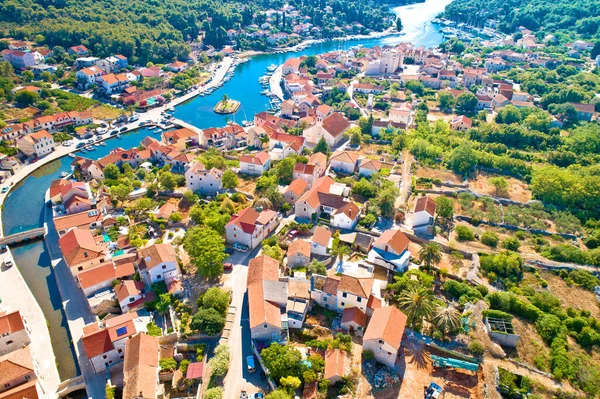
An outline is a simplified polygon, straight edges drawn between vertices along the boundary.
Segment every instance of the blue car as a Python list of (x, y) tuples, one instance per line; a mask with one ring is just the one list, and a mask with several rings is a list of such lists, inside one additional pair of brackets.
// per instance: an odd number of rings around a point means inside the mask
[(225, 253), (230, 255), (234, 253), (234, 250), (232, 248), (228, 248), (226, 247), (224, 251)]

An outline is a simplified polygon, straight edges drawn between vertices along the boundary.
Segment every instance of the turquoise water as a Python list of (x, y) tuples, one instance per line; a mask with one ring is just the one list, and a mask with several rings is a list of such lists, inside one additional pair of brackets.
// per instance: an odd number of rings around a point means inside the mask
[[(227, 83), (209, 96), (195, 98), (177, 107), (174, 113), (175, 117), (202, 128), (224, 125), (230, 118), (240, 122), (244, 119), (251, 119), (255, 113), (265, 110), (269, 106), (267, 97), (259, 95), (262, 89), (257, 79), (266, 72), (269, 65), (282, 63), (288, 58), (303, 55), (311, 55), (359, 45), (370, 47), (377, 45), (391, 45), (410, 40), (415, 46), (435, 47), (444, 39), (431, 21), (451, 0), (429, 0), (423, 3), (393, 8), (401, 18), (404, 26), (404, 34), (364, 40), (336, 41), (319, 44), (297, 52), (282, 54), (272, 54), (256, 56), (251, 61), (237, 67), (234, 77)], [(13, 252), (16, 263), (41, 307), (48, 321), (55, 354), (59, 362), (60, 375), (64, 379), (75, 376), (77, 371), (57, 288), (49, 263), (49, 258), (42, 240), (28, 245), (15, 248)], [(3, 220), (4, 234), (11, 234), (43, 225), (44, 194), (53, 179), (58, 179), (63, 171), (70, 172), (71, 157), (66, 157), (44, 166), (25, 179), (12, 190), (4, 203)], [(157, 130), (140, 129), (134, 132), (122, 135), (122, 139), (114, 138), (107, 141), (107, 147), (98, 147), (84, 155), (93, 158), (99, 158), (108, 154), (111, 149), (119, 147), (127, 149), (138, 145), (145, 136), (159, 137)], [(228, 94), (231, 98), (240, 101), (242, 105), (236, 114), (228, 117), (215, 114), (211, 109), (223, 94)]]

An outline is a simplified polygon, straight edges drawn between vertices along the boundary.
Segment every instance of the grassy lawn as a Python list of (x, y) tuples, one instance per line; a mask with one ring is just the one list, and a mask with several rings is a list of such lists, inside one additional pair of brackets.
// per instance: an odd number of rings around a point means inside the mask
[(91, 112), (94, 119), (115, 119), (126, 111), (119, 109), (103, 104), (93, 108), (92, 107)]

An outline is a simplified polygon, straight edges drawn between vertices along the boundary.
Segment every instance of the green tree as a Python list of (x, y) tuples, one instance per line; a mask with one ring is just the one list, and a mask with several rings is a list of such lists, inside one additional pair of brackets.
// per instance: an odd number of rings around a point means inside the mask
[(436, 328), (446, 336), (455, 334), (460, 330), (461, 326), (461, 315), (455, 307), (451, 306), (446, 307), (442, 306), (438, 306), (435, 311), (432, 321)]
[(322, 153), (326, 155), (329, 155), (330, 151), (329, 147), (327, 143), (324, 138), (321, 138), (315, 147), (313, 151), (313, 153), (321, 152)]
[(486, 245), (492, 248), (496, 248), (499, 242), (499, 238), (497, 234), (491, 231), (487, 231), (482, 234), (481, 238), (481, 242)]
[(473, 231), (468, 227), (463, 225), (457, 225), (454, 230), (455, 230), (457, 239), (460, 241), (473, 241), (475, 238)]
[(280, 161), (275, 167), (275, 174), (279, 183), (285, 185), (287, 185), (291, 183), (293, 179), (293, 173), (296, 161), (294, 157), (287, 157)]
[(225, 390), (221, 387), (214, 387), (206, 390), (204, 397), (206, 399), (222, 399), (224, 391)]
[(177, 369), (177, 362), (172, 358), (163, 358), (165, 359), (161, 359), (159, 363), (160, 367), (161, 370), (169, 372), (174, 370)]
[(470, 115), (475, 113), (478, 102), (477, 98), (474, 94), (470, 93), (462, 93), (456, 98), (455, 105), (456, 112), (459, 114)]
[(400, 17), (397, 17), (395, 22), (396, 28), (397, 31), (400, 32), (403, 30), (403, 25), (401, 20)]
[(454, 210), (454, 202), (446, 196), (440, 196), (435, 199), (436, 205), (436, 221), (445, 231), (449, 230), (453, 220)]
[(506, 196), (508, 193), (508, 184), (507, 180), (503, 177), (501, 176), (497, 176), (499, 177), (494, 177), (489, 179), (489, 183), (493, 185), (495, 188), (496, 192), (496, 196)]
[(202, 308), (194, 315), (190, 324), (190, 328), (204, 334), (211, 335), (216, 335), (220, 333), (223, 329), (225, 325), (225, 319), (223, 315), (219, 313), (216, 309), (210, 308), (208, 309)]
[(212, 371), (212, 375), (218, 378), (223, 378), (227, 373), (229, 367), (230, 355), (230, 347), (226, 344), (220, 344), (215, 348), (214, 355), (209, 361), (208, 365)]
[(442, 111), (447, 112), (451, 112), (454, 106), (454, 97), (450, 92), (446, 91), (439, 91), (438, 93), (438, 97), (439, 107)]
[(463, 175), (467, 175), (471, 173), (478, 162), (477, 154), (473, 148), (473, 147), (467, 144), (465, 144), (457, 147), (452, 151), (447, 162), (449, 168), (455, 172)]
[(254, 205), (257, 208), (267, 209), (271, 209), (273, 208), (273, 204), (270, 199), (269, 199), (265, 197), (262, 197), (255, 200)]
[(398, 191), (396, 187), (389, 187), (379, 191), (374, 201), (378, 208), (382, 216), (390, 218), (394, 217), (395, 213), (395, 205), (396, 199), (398, 195)]
[(163, 172), (159, 177), (159, 182), (162, 188), (168, 191), (172, 191), (175, 189), (176, 185), (176, 180), (172, 173), (170, 172)]
[(291, 399), (294, 397), (285, 390), (283, 389), (278, 389), (274, 391), (273, 391), (265, 396), (265, 399)]
[(133, 189), (133, 187), (128, 183), (126, 184), (125, 183), (114, 186), (113, 185), (110, 189), (111, 198), (112, 197), (116, 200), (122, 205), (123, 203), (127, 198)]
[(517, 238), (513, 237), (508, 237), (502, 242), (502, 246), (506, 249), (510, 250), (511, 251), (518, 251), (520, 246), (520, 242)]
[(287, 377), (291, 376), (296, 377), (300, 377), (300, 363), (302, 359), (301, 353), (293, 347), (288, 345), (281, 345), (278, 343), (273, 343), (269, 346), (261, 351), (260, 355), (263, 362), (269, 371), (271, 376), (275, 381), (279, 381), (283, 377)]
[(282, 377), (280, 380), (280, 385), (288, 390), (288, 392), (292, 392), (300, 387), (302, 383), (300, 379), (297, 377), (293, 376), (290, 376), (286, 377)]
[(230, 169), (226, 169), (228, 170), (225, 170), (222, 176), (222, 184), (223, 188), (228, 189), (234, 189), (237, 187), (238, 183), (238, 178), (236, 174), (232, 171)]
[(197, 272), (207, 278), (215, 278), (219, 276), (223, 273), (223, 261), (227, 258), (227, 254), (224, 252), (225, 248), (223, 237), (216, 231), (208, 228), (200, 227), (194, 227), (186, 232), (184, 240), (184, 248), (190, 257), (191, 262), (197, 267)]
[(437, 265), (442, 259), (442, 249), (440, 245), (434, 242), (430, 242), (422, 246), (418, 254), (419, 258), (424, 264), (427, 270), (430, 271), (434, 265)]
[(317, 274), (322, 275), (326, 275), (327, 271), (326, 266), (322, 263), (317, 260), (318, 259), (313, 259), (309, 264), (307, 267), (307, 275)]
[(206, 291), (202, 297), (202, 304), (205, 309), (209, 309), (212, 308), (216, 310), (221, 314), (225, 315), (228, 307), (229, 307), (230, 293), (221, 289), (217, 287), (211, 287)]
[(434, 299), (432, 290), (428, 288), (416, 286), (417, 287), (412, 287), (400, 293), (398, 297), (398, 307), (406, 314), (409, 324), (418, 326), (422, 324), (423, 319), (430, 319), (430, 318), (434, 312)]
[(549, 344), (558, 336), (562, 329), (562, 323), (560, 319), (556, 316), (552, 314), (545, 314), (537, 320), (535, 324), (536, 330), (545, 342)]
[(40, 100), (40, 97), (38, 93), (32, 91), (24, 90), (24, 89), (18, 91), (15, 96), (15, 100), (18, 104), (25, 105), (30, 105)]
[(359, 129), (358, 129), (350, 133), (350, 144), (354, 146), (356, 146), (360, 145), (361, 141), (361, 133)]

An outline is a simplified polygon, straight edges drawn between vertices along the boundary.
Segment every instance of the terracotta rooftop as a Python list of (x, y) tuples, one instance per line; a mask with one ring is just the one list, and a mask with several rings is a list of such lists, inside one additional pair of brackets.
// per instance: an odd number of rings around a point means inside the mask
[(338, 288), (338, 290), (345, 292), (350, 293), (359, 297), (367, 298), (371, 295), (372, 289), (374, 283), (374, 279), (370, 278), (357, 278), (352, 276), (346, 275), (342, 275)]
[(391, 306), (389, 307), (374, 309), (371, 319), (363, 337), (363, 341), (372, 340), (383, 340), (396, 349), (400, 348), (403, 335), (407, 320), (407, 316), (395, 307)]
[(77, 276), (78, 281), (79, 279), (80, 286), (84, 289), (92, 287), (103, 282), (115, 280), (116, 276), (114, 266), (112, 262), (107, 262), (90, 269), (80, 272)]
[(0, 313), (0, 336), (3, 336), (5, 334), (10, 334), (21, 331), (25, 328), (19, 310), (8, 313), (4, 312)]
[(257, 165), (265, 165), (269, 160), (270, 159), (269, 154), (264, 151), (263, 151), (253, 154), (249, 154), (243, 155), (239, 158), (240, 163), (247, 163)]
[(331, 231), (320, 226), (316, 226), (312, 239), (313, 242), (322, 246), (328, 247), (332, 234)]
[(356, 163), (358, 159), (358, 154), (352, 152), (342, 151), (337, 151), (339, 152), (334, 152), (331, 156), (330, 161), (335, 161), (356, 164)]
[(310, 258), (311, 247), (310, 243), (304, 240), (298, 239), (294, 239), (296, 240), (292, 241), (288, 248), (287, 252), (289, 257), (290, 256), (299, 253), (309, 258)]
[(123, 393), (123, 398), (130, 399), (136, 397), (140, 397), (149, 399), (157, 397), (156, 393), (158, 376), (159, 352), (160, 351), (158, 338), (150, 336), (144, 333), (140, 333), (128, 340), (125, 346), (125, 353), (123, 369), (124, 380)]
[(84, 262), (92, 260), (99, 257), (104, 256), (103, 249), (97, 244), (95, 239), (90, 230), (82, 230), (75, 229), (71, 230), (59, 239), (59, 245), (67, 264), (72, 267)]
[(292, 181), (286, 190), (286, 193), (291, 192), (295, 194), (296, 196), (300, 197), (308, 188), (308, 184), (305, 180), (301, 179), (297, 179)]
[(341, 320), (341, 324), (353, 322), (364, 328), (367, 324), (367, 317), (365, 313), (356, 307), (351, 307), (353, 308), (348, 308), (344, 309), (343, 315)]
[(416, 213), (417, 212), (426, 211), (429, 215), (434, 216), (435, 214), (436, 205), (435, 201), (431, 198), (427, 196), (426, 196), (418, 198), (416, 203), (414, 212)]
[(176, 254), (172, 246), (168, 244), (154, 244), (139, 250), (139, 257), (144, 264), (144, 266), (148, 271), (159, 265), (163, 263), (177, 262)]
[(144, 289), (144, 285), (141, 281), (127, 280), (122, 280), (121, 283), (114, 287), (114, 290), (118, 300), (121, 302), (127, 299), (128, 297), (133, 296), (141, 295)]
[(327, 349), (325, 353), (325, 367), (324, 378), (329, 379), (333, 377), (340, 377), (344, 376), (344, 366), (345, 352), (339, 349)]
[(350, 122), (340, 113), (334, 112), (323, 119), (322, 123), (322, 127), (333, 137), (337, 137), (350, 127)]
[(390, 252), (385, 248), (389, 246), (392, 250), (398, 254), (400, 254), (408, 248), (410, 241), (404, 233), (399, 230), (395, 229), (389, 229), (384, 232), (381, 236), (376, 239), (374, 245), (378, 247), (383, 247), (383, 250)]

